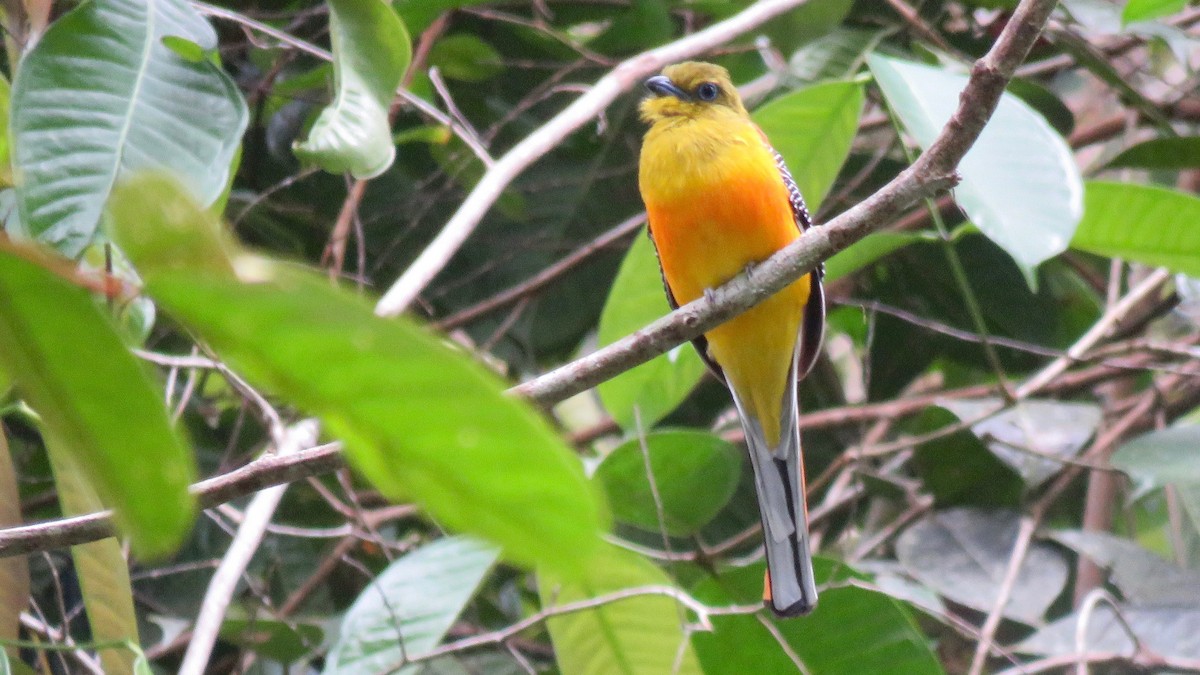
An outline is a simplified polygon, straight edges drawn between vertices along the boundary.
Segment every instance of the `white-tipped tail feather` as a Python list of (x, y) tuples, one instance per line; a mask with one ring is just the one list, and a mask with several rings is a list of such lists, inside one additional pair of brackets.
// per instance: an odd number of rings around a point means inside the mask
[(811, 559), (802, 456), (798, 420), (796, 361), (795, 355), (788, 376), (780, 420), (780, 441), (776, 447), (769, 447), (758, 420), (752, 417), (735, 391), (733, 397), (741, 419), (753, 468), (763, 528), (768, 571), (769, 600), (765, 599), (775, 613), (781, 616), (795, 616), (809, 613), (817, 604), (817, 594)]

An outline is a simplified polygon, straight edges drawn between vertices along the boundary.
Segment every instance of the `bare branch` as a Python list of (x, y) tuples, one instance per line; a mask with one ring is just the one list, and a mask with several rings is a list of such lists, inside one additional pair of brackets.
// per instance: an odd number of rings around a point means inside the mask
[[(191, 639), (178, 672), (182, 675), (203, 675), (229, 604), (237, 587), (238, 582), (260, 544), (270, 521), (289, 484), (282, 484), (260, 491), (252, 500), (246, 510), (244, 519), (208, 586)], [(315, 420), (305, 420), (289, 427), (276, 451), (279, 456), (291, 455), (314, 443), (317, 437), (318, 427)]]
[(766, 299), (817, 266), (822, 261), (898, 217), (906, 206), (956, 184), (955, 168), (978, 137), (999, 102), (1005, 86), (1037, 38), (1055, 4), (1053, 0), (1023, 0), (991, 50), (973, 66), (968, 83), (961, 94), (959, 106), (929, 149), (883, 188), (823, 226), (816, 227), (748, 273), (735, 278), (709, 295), (686, 305), (633, 334), (587, 356), (510, 390), (543, 405), (554, 403), (593, 386), (701, 334)]
[[(214, 506), (271, 486), (288, 483), (311, 476), (335, 470), (344, 466), (340, 443), (332, 443), (306, 449), (287, 455), (272, 454), (266, 455), (235, 471), (194, 484), (189, 491), (196, 495), (202, 508)], [(111, 510), (25, 526), (0, 529), (0, 557), (16, 556), (32, 552), (66, 547), (98, 540), (116, 535)]]
[(551, 150), (570, 134), (600, 113), (618, 96), (631, 88), (643, 78), (670, 63), (700, 54), (764, 23), (775, 16), (801, 5), (806, 0), (760, 0), (743, 11), (706, 29), (624, 61), (594, 84), (590, 90), (512, 148), (488, 170), (443, 229), (376, 304), (376, 313), (382, 316), (393, 316), (402, 313), (454, 255), (504, 190), (520, 173)]

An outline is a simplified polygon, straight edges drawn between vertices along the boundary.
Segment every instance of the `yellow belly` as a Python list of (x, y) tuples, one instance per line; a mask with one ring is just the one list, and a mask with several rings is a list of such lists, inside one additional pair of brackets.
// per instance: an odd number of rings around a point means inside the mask
[[(688, 303), (766, 258), (800, 236), (790, 204), (787, 189), (773, 158), (753, 126), (746, 122), (746, 128), (732, 134), (721, 128), (723, 142), (690, 143), (689, 138), (707, 132), (702, 128), (677, 127), (648, 133), (641, 160), (640, 184), (665, 281), (679, 304)], [(729, 383), (762, 426), (768, 442), (775, 446), (780, 436), (779, 421), (791, 361), (810, 288), (807, 275), (745, 313), (706, 333), (711, 358), (722, 367)]]

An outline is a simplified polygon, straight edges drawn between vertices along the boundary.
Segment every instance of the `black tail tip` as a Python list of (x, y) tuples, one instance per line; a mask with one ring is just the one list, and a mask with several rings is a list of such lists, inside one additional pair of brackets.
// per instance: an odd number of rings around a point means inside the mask
[(810, 614), (818, 604), (814, 598), (812, 602), (802, 599), (789, 606), (781, 608), (776, 606), (770, 601), (764, 601), (764, 605), (772, 610), (777, 617), (784, 618), (793, 618)]

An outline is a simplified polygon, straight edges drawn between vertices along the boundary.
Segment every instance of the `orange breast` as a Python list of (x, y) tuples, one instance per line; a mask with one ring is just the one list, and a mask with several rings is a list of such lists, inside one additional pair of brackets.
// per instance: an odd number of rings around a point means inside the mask
[[(772, 156), (748, 120), (743, 129), (705, 128), (704, 121), (648, 134), (642, 155), (640, 184), (665, 279), (677, 301), (683, 305), (765, 259), (800, 236), (789, 202), (787, 189)], [(707, 333), (710, 355), (722, 367), (731, 385), (762, 424), (769, 443), (775, 444), (780, 433), (778, 422), (787, 377), (805, 303), (810, 292), (807, 276), (740, 316)], [(721, 134), (714, 143), (711, 134)]]

